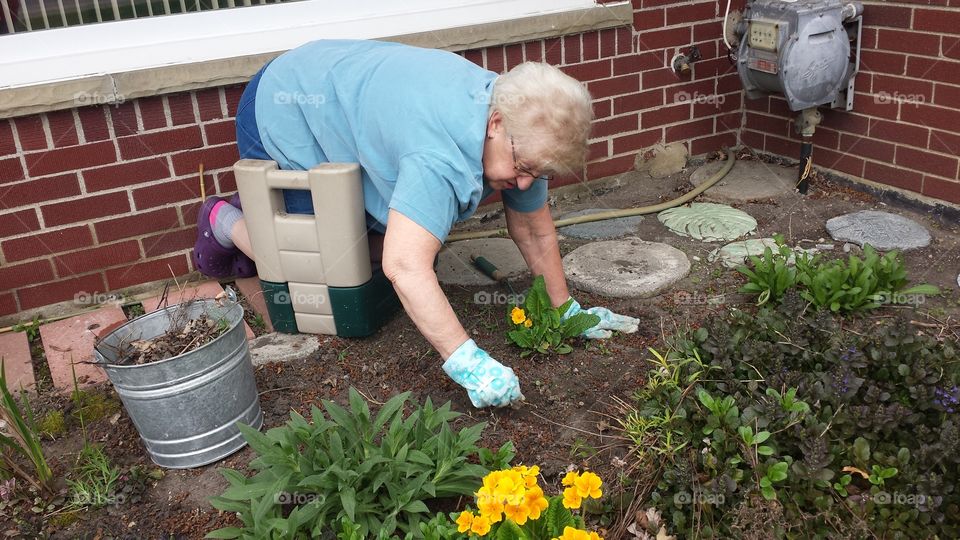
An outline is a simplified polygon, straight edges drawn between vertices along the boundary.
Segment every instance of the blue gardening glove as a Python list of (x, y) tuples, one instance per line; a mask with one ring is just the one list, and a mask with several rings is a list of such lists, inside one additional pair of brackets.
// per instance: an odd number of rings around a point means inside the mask
[(637, 331), (639, 323), (639, 319), (614, 313), (608, 309), (601, 307), (593, 307), (585, 310), (581, 308), (579, 303), (571, 297), (572, 303), (561, 319), (565, 320), (581, 312), (592, 314), (600, 317), (599, 323), (595, 326), (583, 332), (581, 336), (591, 339), (606, 339), (612, 337), (612, 331), (618, 331), (624, 333), (632, 333)]
[(501, 364), (483, 350), (479, 348), (473, 339), (469, 339), (452, 353), (442, 366), (444, 371), (456, 382), (467, 389), (469, 399), (475, 407), (480, 408), (492, 406), (503, 407), (525, 399), (521, 393), (518, 378), (512, 369)]

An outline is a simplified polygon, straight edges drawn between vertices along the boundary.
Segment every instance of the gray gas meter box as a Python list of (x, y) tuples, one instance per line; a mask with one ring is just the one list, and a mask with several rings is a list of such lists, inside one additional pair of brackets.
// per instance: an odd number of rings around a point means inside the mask
[(791, 110), (796, 111), (828, 104), (834, 108), (853, 109), (854, 79), (859, 64), (862, 5), (858, 2), (849, 2), (838, 0), (755, 0), (747, 5), (743, 19), (735, 30), (740, 37), (737, 68), (748, 98), (755, 99), (769, 93), (783, 93)]

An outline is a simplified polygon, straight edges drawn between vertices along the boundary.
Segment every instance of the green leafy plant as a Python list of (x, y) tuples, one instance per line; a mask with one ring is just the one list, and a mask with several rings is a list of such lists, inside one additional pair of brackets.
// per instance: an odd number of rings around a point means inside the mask
[(740, 292), (758, 294), (758, 304), (762, 305), (770, 301), (777, 302), (786, 291), (794, 287), (797, 282), (797, 270), (795, 266), (791, 266), (793, 251), (784, 243), (783, 235), (773, 235), (778, 248), (775, 252), (770, 247), (766, 247), (762, 256), (749, 256), (752, 268), (745, 265), (738, 266), (736, 270), (750, 279), (741, 289)]
[(17, 332), (25, 332), (29, 341), (33, 341), (39, 337), (40, 326), (45, 322), (38, 314), (34, 316), (33, 321), (15, 324), (12, 328), (12, 331)]
[(101, 446), (85, 443), (78, 455), (76, 463), (72, 471), (72, 478), (68, 477), (66, 481), (70, 492), (70, 498), (67, 506), (67, 510), (91, 507), (96, 508), (119, 502), (115, 496), (121, 474), (120, 469), (112, 465), (109, 459), (103, 451)]
[(598, 316), (584, 312), (578, 313), (564, 320), (562, 317), (572, 304), (572, 298), (558, 308), (554, 308), (546, 289), (545, 281), (542, 275), (536, 277), (524, 300), (524, 307), (514, 306), (507, 315), (512, 328), (507, 335), (509, 340), (524, 349), (520, 356), (526, 356), (536, 352), (546, 355), (552, 351), (562, 355), (572, 351), (572, 347), (565, 340), (579, 336), (588, 329), (598, 324), (600, 320)]
[[(0, 358), (0, 422), (0, 472), (3, 472), (5, 477), (15, 476), (25, 481), (39, 490), (49, 494), (52, 472), (45, 458), (36, 426), (33, 413), (25, 392), (21, 388), (20, 403), (11, 393), (6, 379), (4, 358)], [(32, 467), (28, 469), (18, 464), (18, 457), (26, 458)]]
[[(323, 409), (311, 407), (311, 422), (293, 410), (287, 424), (262, 433), (241, 424), (240, 431), (258, 456), (249, 465), (258, 472), (249, 479), (236, 470), (221, 470), (231, 485), (221, 496), (210, 499), (215, 508), (238, 513), (244, 527), (225, 528), (209, 533), (208, 538), (313, 538), (326, 534), (341, 534), (343, 538), (400, 538), (416, 536), (428, 513), (427, 500), (470, 494), (488, 469), (482, 458), (512, 459), (512, 446), (505, 445), (496, 454), (478, 455), (477, 443), (485, 424), (478, 424), (453, 433), (448, 423), (461, 415), (451, 411), (448, 403), (436, 409), (429, 398), (404, 418), (403, 409), (411, 394), (398, 394), (385, 403), (374, 418), (359, 392), (350, 388), (348, 409), (325, 399)], [(480, 457), (481, 464), (469, 462), (472, 456)]]

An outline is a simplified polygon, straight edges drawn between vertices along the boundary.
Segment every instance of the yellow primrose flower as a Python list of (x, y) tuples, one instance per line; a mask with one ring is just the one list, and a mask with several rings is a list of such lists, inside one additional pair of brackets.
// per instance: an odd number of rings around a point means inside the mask
[(579, 476), (579, 473), (575, 471), (569, 471), (562, 480), (562, 486), (572, 486), (576, 480)]
[(473, 519), (472, 523), (471, 532), (472, 532), (480, 536), (484, 536), (489, 532), (491, 528), (491, 521), (484, 516), (478, 516)]
[(463, 511), (457, 519), (456, 522), (458, 526), (458, 533), (465, 533), (469, 531), (475, 518), (472, 512), (468, 511)]
[(602, 491), (600, 488), (602, 484), (602, 480), (595, 474), (590, 472), (585, 472), (580, 477), (575, 480), (574, 485), (580, 497), (588, 497), (598, 499), (602, 496)]
[(514, 324), (523, 324), (527, 319), (525, 313), (523, 309), (519, 307), (514, 307), (511, 312), (511, 318)]
[(597, 533), (584, 531), (568, 526), (564, 528), (563, 535), (552, 540), (602, 540)]
[(517, 505), (508, 505), (504, 507), (504, 513), (506, 517), (514, 522), (518, 525), (524, 525), (526, 522), (530, 513), (528, 507), (524, 504)]
[(524, 504), (529, 508), (529, 518), (534, 520), (539, 519), (541, 513), (549, 507), (549, 501), (544, 496), (542, 489), (537, 486), (535, 486), (526, 492)]
[(526, 319), (523, 324), (524, 326), (524, 327), (528, 328), (532, 327), (532, 323), (533, 324), (531, 319)]
[(578, 490), (574, 487), (569, 487), (563, 491), (563, 499), (562, 503), (565, 508), (572, 509), (576, 509), (580, 507), (582, 502), (582, 497), (578, 494)]

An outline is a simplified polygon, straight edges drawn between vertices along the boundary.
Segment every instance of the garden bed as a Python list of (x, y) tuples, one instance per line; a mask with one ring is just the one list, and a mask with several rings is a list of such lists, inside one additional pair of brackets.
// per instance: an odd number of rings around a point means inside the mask
[[(737, 293), (745, 278), (735, 272), (707, 262), (708, 253), (718, 246), (675, 236), (648, 215), (640, 226), (641, 239), (664, 242), (683, 250), (693, 261), (691, 274), (665, 294), (652, 299), (608, 299), (572, 291), (584, 307), (598, 305), (641, 319), (639, 332), (599, 342), (578, 341), (569, 355), (519, 357), (520, 349), (505, 343), (508, 305), (476, 305), (474, 295), (491, 287), (444, 287), (451, 304), (472, 338), (492, 355), (515, 369), (527, 400), (520, 409), (473, 410), (463, 389), (443, 375), (437, 355), (404, 314), (399, 315), (372, 337), (360, 339), (321, 338), (321, 352), (304, 361), (259, 366), (256, 374), (266, 429), (287, 422), (291, 408), (307, 415), (311, 406), (326, 398), (345, 404), (349, 388), (354, 386), (375, 410), (397, 393), (411, 391), (417, 403), (430, 397), (436, 405), (451, 401), (455, 410), (467, 413), (454, 422), (458, 429), (481, 421), (489, 423), (478, 445), (494, 449), (511, 440), (517, 451), (515, 463), (539, 465), (544, 492), (558, 493), (567, 467), (588, 468), (604, 479), (605, 500), (587, 520), (592, 530), (609, 529), (624, 516), (635, 490), (649, 495), (654, 488), (644, 483), (656, 473), (636, 470), (636, 458), (617, 421), (647, 379), (651, 356), (648, 347), (664, 352), (675, 334), (714, 322), (734, 309), (755, 312), (755, 297)], [(88, 414), (84, 427), (87, 440), (101, 445), (108, 458), (125, 473), (126, 498), (98, 509), (67, 513), (31, 512), (32, 503), (6, 509), (0, 531), (15, 531), (18, 536), (47, 535), (54, 538), (198, 538), (215, 529), (239, 524), (233, 514), (212, 509), (206, 499), (223, 493), (228, 484), (215, 468), (226, 467), (243, 470), (256, 453), (248, 447), (215, 466), (185, 471), (158, 471), (152, 466), (127, 415), (119, 407), (113, 388), (105, 386), (86, 391), (106, 404), (99, 418)], [(960, 267), (960, 239), (956, 224), (945, 225), (916, 210), (904, 212), (928, 227), (934, 239), (930, 247), (907, 252), (904, 257), (912, 281), (936, 284), (946, 293), (916, 306), (889, 306), (846, 319), (847, 331), (865, 332), (879, 321), (902, 315), (913, 330), (944, 340), (956, 339), (960, 328), (956, 280)], [(822, 243), (828, 236), (822, 224), (838, 214), (882, 206), (869, 196), (818, 178), (807, 198), (760, 201), (736, 206), (757, 218), (761, 235), (784, 234), (789, 242)], [(655, 203), (689, 189), (687, 172), (662, 180), (627, 176), (624, 186), (555, 202), (565, 212), (587, 207), (630, 207)], [(72, 467), (84, 440), (78, 423), (71, 414), (76, 402), (44, 393), (34, 403), (39, 417), (56, 410), (66, 410), (65, 433), (45, 438), (43, 446), (55, 474), (62, 475)], [(584, 243), (567, 239), (560, 245), (564, 254)], [(446, 510), (460, 509), (467, 499), (448, 502)], [(501, 217), (482, 223), (482, 228), (494, 227)], [(845, 256), (838, 242), (835, 255)], [(762, 505), (756, 516), (766, 515)]]

